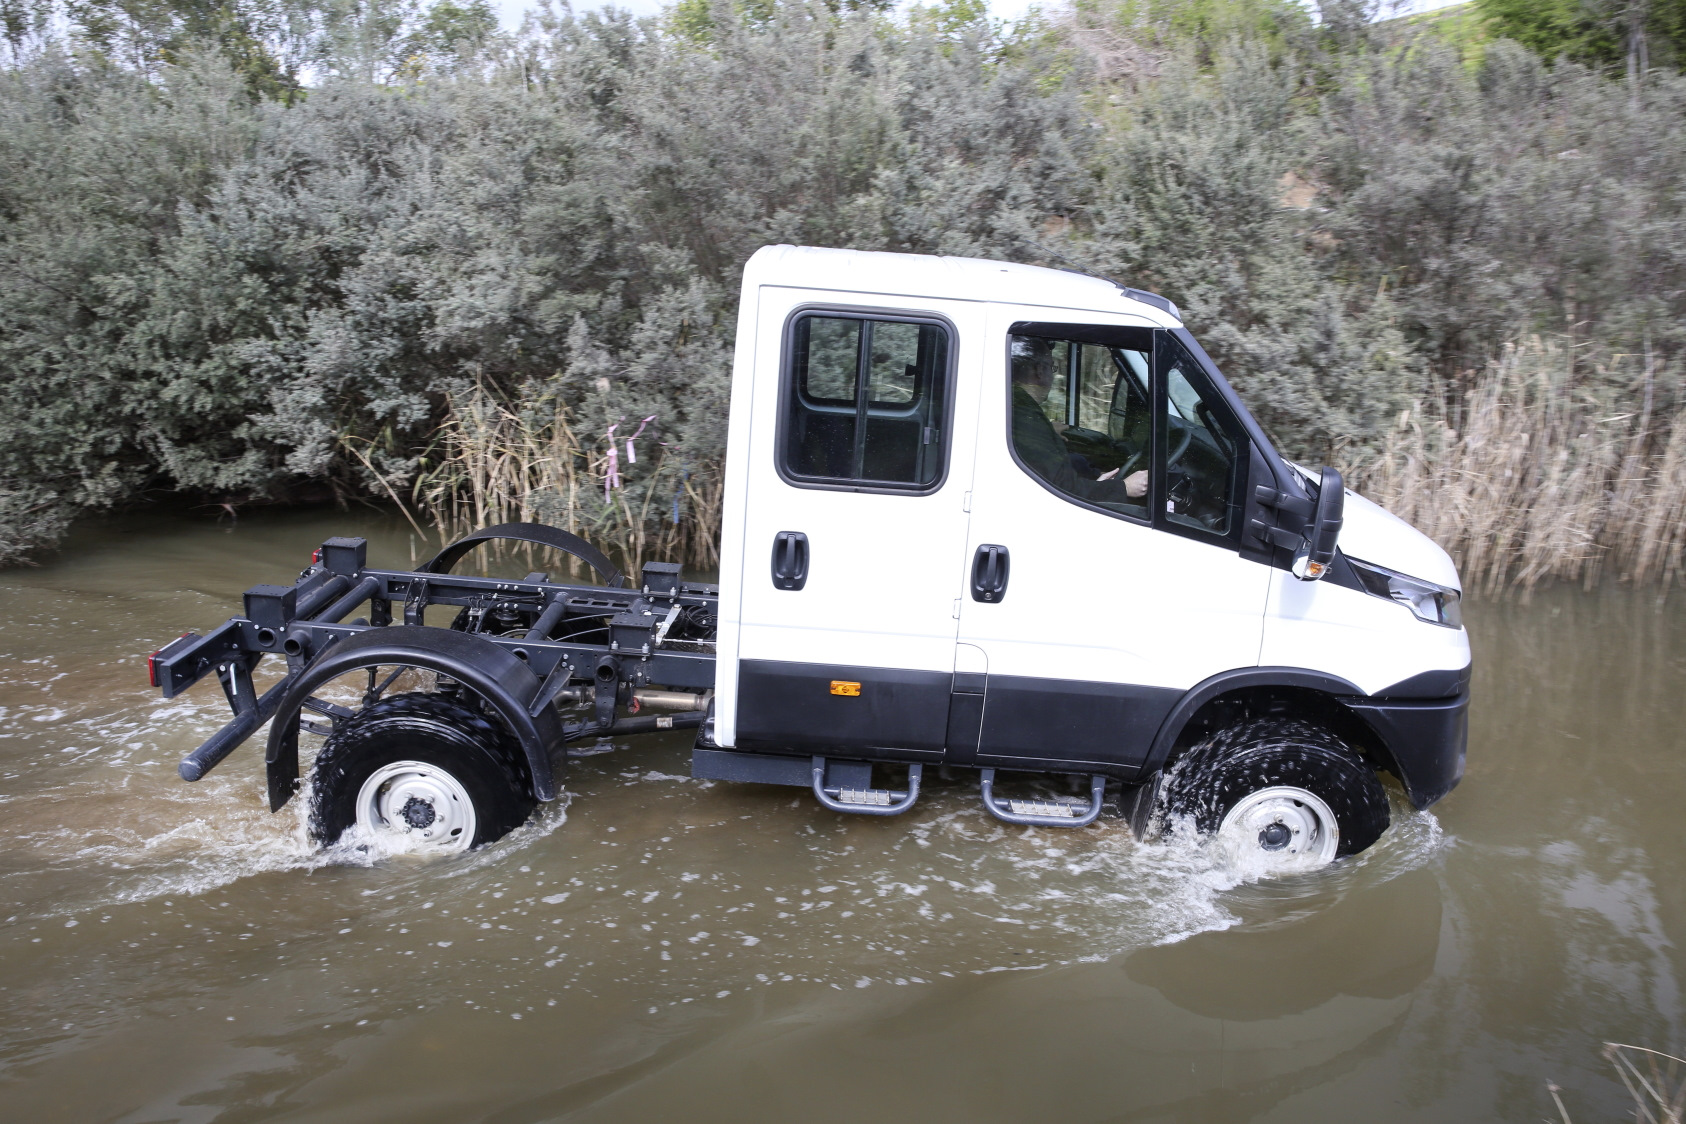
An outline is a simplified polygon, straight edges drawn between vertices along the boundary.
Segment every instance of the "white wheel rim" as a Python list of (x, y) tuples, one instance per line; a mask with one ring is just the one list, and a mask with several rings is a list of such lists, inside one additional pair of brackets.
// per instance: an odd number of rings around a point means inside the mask
[(437, 766), (415, 761), (396, 761), (377, 770), (363, 783), (357, 798), (357, 823), (368, 835), (400, 842), (401, 849), (445, 853), (463, 852), (471, 846), (478, 825), (474, 805), (462, 784), (453, 776)]
[(1310, 791), (1295, 787), (1281, 786), (1258, 790), (1244, 797), (1224, 816), (1216, 837), (1241, 860), (1273, 870), (1307, 869), (1332, 863), (1339, 846), (1339, 823), (1328, 804)]

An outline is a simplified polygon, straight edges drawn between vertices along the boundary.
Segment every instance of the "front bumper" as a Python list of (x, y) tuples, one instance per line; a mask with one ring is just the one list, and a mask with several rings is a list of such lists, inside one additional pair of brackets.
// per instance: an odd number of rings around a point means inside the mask
[(1435, 699), (1348, 698), (1345, 705), (1368, 725), (1391, 754), (1398, 775), (1413, 806), (1422, 810), (1442, 798), (1458, 784), (1464, 774), (1468, 735), (1469, 690), (1466, 684), (1457, 696)]

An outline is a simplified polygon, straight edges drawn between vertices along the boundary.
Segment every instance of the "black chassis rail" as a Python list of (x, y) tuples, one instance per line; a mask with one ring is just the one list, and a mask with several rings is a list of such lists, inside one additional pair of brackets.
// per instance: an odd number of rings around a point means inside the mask
[[(314, 688), (356, 669), (400, 665), (435, 670), (478, 692), (522, 744), (538, 799), (555, 799), (558, 784), (552, 760), (569, 739), (597, 732), (636, 732), (654, 720), (616, 720), (617, 707), (631, 689), (648, 686), (704, 691), (715, 683), (712, 626), (705, 640), (674, 641), (665, 635), (687, 609), (717, 620), (718, 588), (679, 582), (677, 564), (646, 563), (640, 587), (558, 584), (536, 574), (519, 581), (440, 573), (460, 556), (448, 550), (418, 571), (368, 569), (364, 539), (330, 539), (292, 586), (258, 585), (244, 593), (244, 611), (202, 636), (190, 631), (153, 654), (148, 661), (150, 680), (168, 700), (215, 673), (233, 712), (231, 720), (180, 764), (183, 779), (197, 781), (273, 718), (266, 758), (271, 810), (284, 806), (297, 787), (299, 730), (324, 731), (302, 711), (343, 718), (350, 712), (312, 697)], [(607, 643), (547, 639), (558, 628), (588, 620), (606, 620)], [(265, 656), (283, 657), (288, 671), (260, 697), (251, 675)], [(578, 700), (580, 685), (595, 689), (593, 718), (564, 724), (558, 705)], [(436, 604), (464, 610), (448, 629), (423, 624), (425, 608)], [(342, 620), (367, 602), (369, 619)], [(702, 715), (674, 715), (681, 725), (698, 725)], [(625, 580), (610, 568), (604, 572), (615, 584)]]

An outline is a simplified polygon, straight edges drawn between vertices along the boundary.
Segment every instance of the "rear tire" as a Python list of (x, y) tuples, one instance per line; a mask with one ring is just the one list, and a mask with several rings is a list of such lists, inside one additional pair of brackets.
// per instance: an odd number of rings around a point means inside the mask
[(388, 838), (427, 853), (455, 853), (493, 842), (526, 821), (536, 804), (515, 742), (501, 727), (476, 710), (436, 694), (416, 693), (388, 697), (337, 723), (317, 757), (312, 773), (310, 831), (320, 845), (332, 845), (355, 824), (371, 836)]
[(1190, 749), (1167, 776), (1161, 803), (1167, 827), (1186, 817), (1202, 835), (1218, 836), (1247, 857), (1281, 869), (1302, 869), (1360, 852), (1372, 845), (1390, 824), (1387, 797), (1375, 773), (1358, 752), (1325, 729), (1301, 722), (1270, 718), (1216, 733)]

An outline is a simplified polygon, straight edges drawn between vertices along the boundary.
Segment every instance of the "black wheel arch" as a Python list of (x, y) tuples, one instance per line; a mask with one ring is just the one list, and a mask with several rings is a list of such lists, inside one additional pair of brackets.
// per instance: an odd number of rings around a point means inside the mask
[(1161, 722), (1141, 771), (1143, 778), (1169, 767), (1181, 753), (1218, 726), (1239, 717), (1254, 718), (1277, 715), (1305, 720), (1324, 727), (1365, 755), (1372, 765), (1405, 780), (1392, 750), (1373, 728), (1346, 704), (1346, 699), (1367, 697), (1355, 684), (1336, 676), (1290, 667), (1258, 667), (1226, 671), (1210, 677), (1186, 692)]
[(355, 670), (380, 665), (404, 665), (447, 675), (483, 698), (520, 745), (536, 797), (544, 802), (555, 799), (558, 789), (550, 751), (564, 743), (562, 724), (553, 707), (545, 706), (534, 716), (528, 708), (540, 689), (540, 680), (523, 661), (496, 644), (471, 634), (424, 626), (371, 629), (355, 633), (329, 646), (302, 671), (283, 696), (271, 723), (265, 758), (271, 811), (278, 810), (292, 798), (299, 775), (299, 715), (307, 698), (322, 684)]

